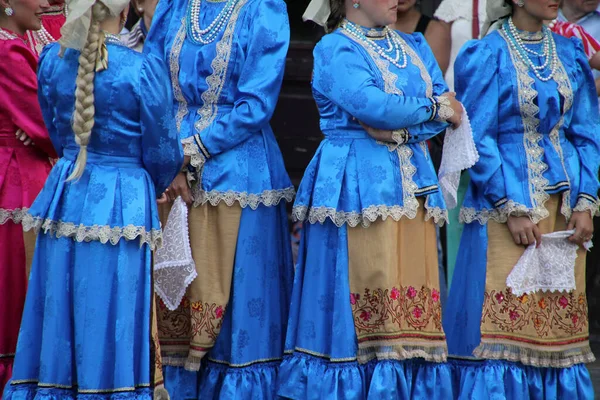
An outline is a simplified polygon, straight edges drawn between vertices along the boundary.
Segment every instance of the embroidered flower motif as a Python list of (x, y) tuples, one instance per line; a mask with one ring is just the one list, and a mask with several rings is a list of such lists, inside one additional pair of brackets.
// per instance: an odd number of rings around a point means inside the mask
[(397, 300), (399, 298), (400, 294), (399, 290), (395, 287), (393, 287), (390, 293), (390, 298), (394, 300)]
[(579, 319), (578, 315), (577, 314), (573, 314), (571, 318), (574, 325), (577, 324), (577, 323)]
[(412, 312), (413, 316), (418, 319), (419, 318), (421, 317), (422, 313), (422, 311), (420, 307), (415, 307)]
[(496, 294), (495, 297), (498, 303), (502, 303), (504, 299), (504, 296), (502, 292), (500, 292)]
[(350, 301), (352, 305), (355, 305), (356, 303), (360, 298), (360, 294), (356, 293), (351, 293), (350, 296)]
[(432, 299), (434, 302), (438, 302), (440, 299), (440, 292), (438, 290), (434, 289), (432, 291)]
[(584, 305), (585, 303), (585, 296), (581, 294), (580, 295), (578, 299), (578, 303), (581, 305)]
[(417, 293), (414, 287), (410, 286), (408, 289), (406, 294), (408, 298), (413, 299), (417, 294)]
[(218, 306), (215, 310), (215, 315), (218, 319), (222, 318), (223, 314), (223, 310), (222, 306)]
[(202, 312), (203, 310), (203, 306), (202, 302), (195, 302), (191, 303), (191, 308), (192, 310)]
[(510, 320), (513, 321), (517, 320), (520, 316), (521, 315), (517, 312), (513, 310), (510, 310), (509, 313)]
[(371, 313), (367, 311), (363, 311), (360, 316), (361, 319), (365, 321), (369, 321), (371, 318)]
[(541, 298), (543, 299), (539, 300), (538, 305), (540, 308), (540, 309), (545, 310), (547, 308), (547, 304), (546, 303), (545, 298)]
[(569, 301), (568, 300), (565, 296), (561, 296), (561, 298), (559, 300), (559, 305), (564, 309), (569, 305)]
[(523, 294), (520, 298), (519, 296), (519, 300), (522, 304), (526, 304), (527, 303), (529, 298), (527, 294)]

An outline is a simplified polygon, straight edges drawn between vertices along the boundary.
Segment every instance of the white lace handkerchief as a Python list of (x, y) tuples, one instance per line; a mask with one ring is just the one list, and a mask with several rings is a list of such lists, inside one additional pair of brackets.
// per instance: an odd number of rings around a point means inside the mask
[[(567, 292), (575, 289), (575, 263), (577, 256), (578, 245), (567, 240), (575, 231), (561, 231), (542, 235), (542, 244), (537, 249), (535, 244), (529, 246), (519, 260), (507, 278), (506, 283), (516, 296), (533, 293), (538, 291), (547, 292)], [(584, 245), (588, 251), (591, 247), (591, 241)]]
[(451, 209), (457, 206), (457, 198), (458, 188), (462, 171), (471, 168), (480, 159), (473, 138), (473, 134), (468, 116), (465, 110), (463, 110), (462, 122), (458, 129), (448, 128), (444, 140), (442, 158), (438, 176), (439, 180), (439, 184), (447, 207)]
[(163, 246), (155, 252), (154, 261), (154, 277), (155, 291), (163, 301), (169, 310), (175, 310), (179, 305), (189, 284), (198, 276), (192, 256), (189, 240), (188, 221), (188, 211), (187, 206), (179, 196), (175, 201), (169, 215), (163, 234)]

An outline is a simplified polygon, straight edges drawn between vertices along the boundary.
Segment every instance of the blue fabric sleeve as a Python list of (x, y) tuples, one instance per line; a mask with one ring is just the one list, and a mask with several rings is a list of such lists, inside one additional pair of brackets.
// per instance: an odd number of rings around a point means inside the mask
[(455, 63), (455, 86), (458, 98), (462, 103), (469, 117), (477, 150), (479, 154), (479, 160), (469, 171), (470, 178), (477, 188), (490, 203), (499, 205), (506, 200), (506, 186), (502, 166), (502, 161), (497, 143), (498, 133), (498, 117), (499, 89), (498, 64), (494, 53), (483, 40), (467, 42), (459, 54)]
[(591, 197), (597, 201), (599, 186), (598, 175), (600, 164), (600, 119), (598, 111), (598, 100), (596, 92), (594, 79), (581, 42), (578, 38), (572, 38), (575, 46), (578, 82), (577, 90), (574, 94), (573, 115), (569, 126), (566, 130), (567, 137), (574, 145), (581, 161), (581, 173), (579, 191), (579, 196)]
[[(448, 87), (443, 77), (441, 70), (438, 65), (434, 55), (430, 47), (421, 33), (416, 33), (412, 35), (416, 43), (417, 53), (423, 62), (427, 70), (431, 77), (433, 86), (433, 96), (437, 97), (449, 91)], [(408, 131), (411, 137), (408, 143), (416, 143), (428, 140), (442, 132), (450, 125), (447, 123), (433, 120), (409, 127)]]
[(350, 39), (340, 33), (332, 33), (324, 37), (317, 45), (314, 52), (313, 90), (319, 93), (333, 102), (358, 120), (373, 128), (385, 130), (396, 130), (413, 126), (430, 120), (432, 112), (432, 101), (426, 97), (413, 97), (387, 93), (377, 84), (377, 77), (366, 54)]
[(283, 0), (263, 0), (254, 2), (250, 5), (257, 7), (252, 12), (248, 36), (250, 41), (246, 50), (246, 57), (238, 83), (236, 100), (231, 111), (221, 116), (203, 131), (196, 134), (196, 139), (201, 141), (209, 156), (213, 156), (226, 151), (242, 143), (253, 135), (257, 134), (269, 124), (277, 103), (283, 78), (286, 57), (290, 39), (290, 28), (285, 4)]
[(182, 167), (183, 161), (183, 151), (175, 125), (173, 107), (164, 107), (173, 102), (171, 87), (167, 84), (168, 80), (168, 70), (165, 62), (152, 54), (148, 54), (145, 58), (140, 77), (140, 119), (142, 135), (142, 152), (144, 166), (152, 178), (156, 189), (157, 196), (160, 196), (173, 180)]
[(54, 114), (50, 102), (50, 88), (47, 81), (47, 78), (50, 74), (50, 65), (51, 63), (48, 57), (57, 57), (58, 45), (50, 45), (45, 46), (40, 56), (38, 68), (38, 99), (45, 124), (49, 134), (50, 139), (59, 158), (63, 157), (63, 150), (56, 126), (54, 122)]
[[(151, 54), (165, 61), (167, 61), (166, 37), (172, 16), (173, 0), (159, 0), (154, 13), (150, 30), (144, 43), (143, 52), (145, 54)], [(168, 81), (170, 82), (170, 76)]]

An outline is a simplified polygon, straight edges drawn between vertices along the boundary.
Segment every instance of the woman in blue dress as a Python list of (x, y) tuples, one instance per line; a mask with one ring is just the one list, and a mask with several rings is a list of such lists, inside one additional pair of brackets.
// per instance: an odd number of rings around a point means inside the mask
[(425, 141), (445, 130), (449, 123), (459, 125), (462, 108), (447, 88), (433, 54), (421, 34), (408, 35), (385, 28), (395, 21), (397, 1), (330, 1), (314, 0), (304, 16), (327, 26), (328, 33), (314, 49), (313, 93), (321, 116), (320, 126), (325, 137), (304, 175), (294, 207), (294, 217), (305, 222), (299, 252), (286, 341), (286, 356), (280, 368), (278, 395), (295, 399), (393, 399), (451, 398), (450, 372), (446, 364), (446, 340), (442, 329), (435, 224), (442, 224), (448, 215)]
[(122, 45), (117, 37), (127, 13), (128, 0), (90, 1), (67, 3), (70, 11), (61, 42), (66, 49), (61, 59), (59, 43), (48, 45), (42, 53), (38, 72), (41, 109), (53, 143), (60, 157), (23, 223), (26, 230), (35, 229), (38, 234), (12, 379), (4, 391), (4, 399), (42, 398), (151, 399), (160, 383), (155, 381), (154, 358), (151, 330), (152, 290), (151, 250), (161, 243), (161, 234), (156, 201), (156, 193), (162, 193), (182, 166), (183, 156), (173, 121), (172, 109), (162, 106), (171, 100), (171, 93), (162, 83), (169, 77), (165, 63), (150, 56), (145, 58)]
[(462, 237), (451, 291), (444, 317), (450, 355), (475, 359), (455, 361), (455, 391), (461, 399), (592, 399), (594, 394), (589, 374), (584, 364), (594, 360), (588, 341), (588, 319), (585, 292), (585, 250), (579, 249), (575, 265), (575, 289), (567, 292), (538, 290), (517, 296), (507, 286), (507, 278), (528, 245), (544, 243), (540, 235), (558, 231), (575, 230), (570, 240), (580, 245), (592, 238), (592, 216), (598, 213), (598, 169), (600, 162), (600, 121), (593, 77), (581, 42), (556, 35), (543, 26), (543, 21), (556, 19), (559, 0), (488, 0), (488, 20), (499, 27), (480, 40), (468, 43), (462, 50), (455, 64), (456, 91), (471, 119), (474, 137), (480, 159), (469, 172), (471, 179), (461, 213), (461, 219), (466, 223)]
[(188, 216), (190, 246), (198, 277), (189, 286), (178, 308), (172, 311), (159, 301), (158, 322), (166, 386), (173, 399), (220, 399), (273, 398), (278, 366), (282, 358), (293, 272), (286, 206), (293, 198), (295, 191), (286, 173), (281, 154), (269, 123), (277, 101), (282, 81), (290, 34), (285, 2), (281, 0), (160, 0), (144, 49), (145, 53), (160, 57), (169, 62), (177, 125), (188, 163), (186, 171), (179, 174), (166, 193), (171, 201), (180, 196), (191, 205)]

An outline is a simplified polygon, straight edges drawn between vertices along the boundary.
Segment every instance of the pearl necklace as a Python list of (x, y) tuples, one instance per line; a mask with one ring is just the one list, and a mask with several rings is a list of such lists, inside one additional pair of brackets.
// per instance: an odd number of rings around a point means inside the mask
[[(347, 32), (353, 37), (359, 41), (364, 43), (383, 58), (401, 69), (405, 68), (407, 65), (407, 55), (404, 44), (398, 35), (387, 27), (384, 28), (382, 38), (385, 38), (387, 43), (387, 49), (385, 49), (372, 39), (366, 35), (357, 25), (346, 19), (341, 25), (341, 28)], [(396, 53), (393, 57), (387, 54), (389, 53)]]
[[(49, 44), (55, 42), (56, 40), (47, 30), (44, 26), (42, 21), (41, 25), (41, 29), (35, 32), (36, 34), (36, 42), (39, 42), (36, 47), (40, 47), (38, 53), (44, 47)], [(66, 19), (68, 16), (68, 11), (66, 3), (64, 4), (63, 13)]]
[(191, 0), (188, 13), (188, 30), (193, 40), (199, 43), (206, 44), (212, 43), (216, 38), (230, 18), (239, 0), (228, 0), (225, 6), (212, 22), (206, 28), (202, 29), (200, 25), (201, 8), (202, 0)]
[(5, 40), (13, 40), (18, 38), (17, 36), (6, 31), (1, 28), (0, 29), (0, 38), (1, 38)]
[[(548, 40), (548, 49), (543, 52), (542, 57), (545, 57), (544, 65), (538, 67), (529, 57), (527, 49), (521, 40), (518, 39), (518, 31), (515, 36), (516, 28), (515, 26), (514, 31), (509, 24), (513, 22), (510, 18), (508, 23), (503, 25), (502, 30), (508, 38), (508, 42), (511, 48), (516, 52), (518, 56), (525, 65), (529, 66), (537, 78), (541, 81), (546, 82), (552, 79), (556, 71), (558, 63), (558, 56), (556, 50), (556, 45), (553, 37), (546, 27), (543, 27), (543, 41)], [(550, 64), (550, 70), (547, 76), (542, 76), (540, 72), (541, 71), (547, 68)]]
[(549, 35), (544, 35), (542, 39), (543, 47), (542, 53), (539, 53), (526, 47), (524, 44), (522, 39), (516, 27), (511, 19), (509, 19), (508, 22), (510, 30), (513, 36), (519, 44), (526, 51), (534, 55), (539, 57), (543, 57), (547, 56), (549, 49)]
[(105, 32), (104, 33), (105, 39), (105, 43), (110, 44), (112, 44), (124, 46), (124, 45), (120, 37), (120, 36)]

